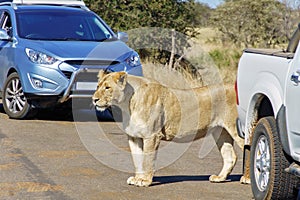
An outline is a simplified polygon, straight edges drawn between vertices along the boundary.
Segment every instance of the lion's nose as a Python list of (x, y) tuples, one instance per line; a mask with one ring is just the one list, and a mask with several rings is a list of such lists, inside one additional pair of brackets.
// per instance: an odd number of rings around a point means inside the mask
[(93, 104), (96, 105), (96, 104), (99, 99), (100, 98), (94, 98), (93, 96)]

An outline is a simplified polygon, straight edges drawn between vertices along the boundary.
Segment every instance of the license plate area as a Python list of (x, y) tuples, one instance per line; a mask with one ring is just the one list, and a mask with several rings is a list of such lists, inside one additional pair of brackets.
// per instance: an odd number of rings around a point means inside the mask
[(97, 82), (76, 82), (75, 86), (75, 90), (84, 91), (95, 91), (97, 88)]

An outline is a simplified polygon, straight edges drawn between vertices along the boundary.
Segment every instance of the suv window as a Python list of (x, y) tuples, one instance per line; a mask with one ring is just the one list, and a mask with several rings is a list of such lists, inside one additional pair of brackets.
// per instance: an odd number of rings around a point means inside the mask
[(103, 41), (107, 39), (112, 38), (112, 34), (103, 24), (96, 15), (90, 13), (82, 12), (42, 11), (36, 11), (28, 11), (20, 12), (16, 13), (16, 18), (18, 26), (18, 33), (19, 37), (28, 39), (43, 40), (73, 40), (96, 41)]
[(9, 35), (12, 36), (12, 29), (11, 18), (8, 12), (4, 11), (3, 11), (1, 15), (1, 29), (2, 29), (6, 30)]

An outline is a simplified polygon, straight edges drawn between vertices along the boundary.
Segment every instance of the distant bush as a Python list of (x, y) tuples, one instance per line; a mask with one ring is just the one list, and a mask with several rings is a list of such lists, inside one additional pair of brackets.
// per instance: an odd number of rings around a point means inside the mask
[(224, 3), (217, 7), (217, 8), (211, 16), (211, 22), (223, 35), (223, 41), (229, 41), (240, 47), (272, 48), (282, 43), (286, 43), (289, 39), (299, 18), (299, 10), (294, 10), (296, 7), (288, 5), (295, 1), (264, 0), (225, 0)]
[(233, 49), (234, 50), (226, 49), (215, 49), (211, 51), (210, 50), (209, 54), (213, 60), (215, 64), (219, 69), (224, 68), (233, 67), (237, 67), (240, 56), (241, 58), (242, 52), (241, 50)]

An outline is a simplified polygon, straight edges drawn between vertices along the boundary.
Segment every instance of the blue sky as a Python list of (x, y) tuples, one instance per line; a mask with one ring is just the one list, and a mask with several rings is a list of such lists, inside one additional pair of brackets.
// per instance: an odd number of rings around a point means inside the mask
[(217, 6), (221, 3), (222, 3), (222, 0), (197, 0), (197, 1), (208, 4), (211, 8), (215, 8)]

